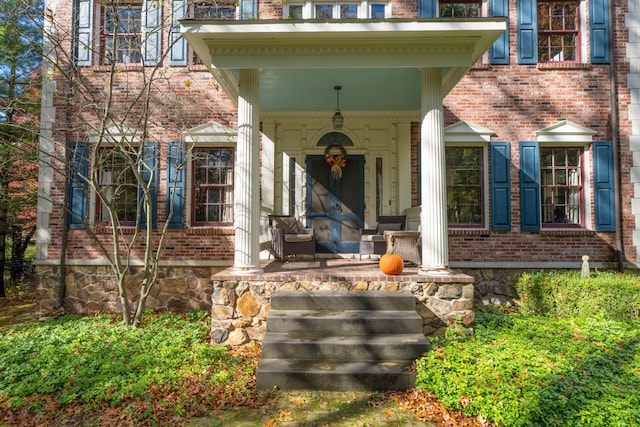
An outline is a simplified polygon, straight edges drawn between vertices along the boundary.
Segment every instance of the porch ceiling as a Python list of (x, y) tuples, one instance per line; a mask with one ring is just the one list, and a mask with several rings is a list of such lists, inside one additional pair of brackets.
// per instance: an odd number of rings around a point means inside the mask
[(193, 48), (231, 98), (237, 101), (238, 87), (238, 70), (244, 68), (260, 68), (260, 111), (324, 111), (336, 109), (335, 85), (343, 86), (340, 96), (340, 108), (344, 111), (411, 111), (420, 109), (420, 67), (436, 67), (441, 69), (444, 94), (448, 93), (476, 61), (506, 29), (506, 18), (472, 18), (468, 19), (391, 20), (305, 21), (215, 21), (181, 20), (182, 31)]

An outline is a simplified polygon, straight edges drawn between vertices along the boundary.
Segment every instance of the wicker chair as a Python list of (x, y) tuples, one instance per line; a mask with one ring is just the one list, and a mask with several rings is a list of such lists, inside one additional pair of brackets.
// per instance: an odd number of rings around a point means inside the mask
[(359, 254), (361, 259), (363, 255), (381, 255), (386, 253), (387, 245), (384, 235), (384, 231), (389, 230), (397, 231), (405, 229), (406, 215), (401, 215), (399, 216), (380, 216), (378, 220), (378, 226), (374, 229), (361, 229), (360, 231)]
[(295, 217), (287, 215), (269, 215), (269, 229), (271, 234), (272, 244), (272, 252), (277, 259), (285, 260), (288, 256), (307, 255), (312, 255), (315, 261), (316, 251), (316, 241), (313, 228), (307, 228), (301, 227)]

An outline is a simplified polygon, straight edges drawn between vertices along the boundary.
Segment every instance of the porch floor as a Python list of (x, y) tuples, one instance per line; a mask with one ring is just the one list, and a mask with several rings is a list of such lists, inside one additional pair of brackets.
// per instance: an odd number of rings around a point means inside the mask
[(229, 268), (213, 275), (212, 280), (278, 281), (321, 281), (334, 282), (338, 281), (357, 282), (361, 281), (388, 282), (444, 282), (473, 283), (473, 278), (457, 271), (450, 274), (419, 274), (419, 266), (406, 262), (403, 273), (399, 275), (388, 275), (381, 272), (379, 268), (379, 260), (375, 259), (339, 258), (319, 258), (315, 260), (304, 258), (305, 259), (283, 261), (279, 260), (263, 260), (261, 264), (263, 272), (259, 274), (240, 274)]

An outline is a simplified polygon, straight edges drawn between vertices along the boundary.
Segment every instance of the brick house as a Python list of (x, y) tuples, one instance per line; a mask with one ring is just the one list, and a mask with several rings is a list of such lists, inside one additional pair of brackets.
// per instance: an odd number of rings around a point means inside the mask
[[(61, 43), (82, 77), (100, 87), (113, 64), (122, 71), (113, 83), (115, 102), (122, 102), (145, 70), (157, 66), (163, 77), (156, 85), (158, 105), (143, 142), (156, 162), (152, 229), (158, 230), (173, 211), (163, 258), (165, 277), (149, 305), (168, 308), (205, 307), (210, 303), (210, 275), (232, 266), (239, 273), (258, 272), (268, 237), (264, 223), (269, 213), (290, 214), (315, 229), (320, 253), (355, 254), (359, 227), (375, 226), (378, 216), (408, 214), (407, 227), (422, 231), (422, 271), (498, 269), (578, 268), (584, 254), (599, 268), (636, 267), (639, 247), (636, 189), (640, 130), (637, 126), (638, 51), (634, 35), (640, 26), (640, 3), (630, 0), (461, 0), (265, 1), (217, 2), (184, 0), (124, 2), (47, 0), (48, 23), (70, 35)], [(46, 161), (41, 165), (36, 267), (41, 276), (40, 287), (54, 304), (62, 259), (69, 278), (65, 304), (77, 310), (116, 308), (115, 296), (93, 296), (106, 271), (98, 245), (87, 229), (108, 247), (110, 229), (95, 193), (69, 182)], [(53, 66), (43, 88), (42, 155), (68, 156), (73, 170), (87, 171), (86, 158), (66, 152), (90, 150), (93, 136), (81, 119), (80, 102), (70, 102), (60, 70)], [(342, 177), (325, 195), (317, 196), (327, 150), (338, 148), (348, 156)], [(135, 187), (128, 211), (123, 208), (121, 224), (135, 228)], [(112, 134), (117, 138), (138, 134), (132, 123)], [(191, 156), (177, 173), (172, 160), (187, 153)], [(343, 125), (334, 127), (332, 118), (339, 111)]]

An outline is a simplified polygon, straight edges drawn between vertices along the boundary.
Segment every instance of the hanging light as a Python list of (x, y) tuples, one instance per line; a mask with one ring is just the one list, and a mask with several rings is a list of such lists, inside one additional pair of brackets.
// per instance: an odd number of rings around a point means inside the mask
[(341, 114), (339, 107), (339, 92), (342, 88), (342, 86), (335, 86), (334, 89), (336, 90), (337, 98), (337, 104), (335, 113), (332, 118), (333, 127), (335, 130), (339, 130), (343, 128), (344, 118)]

